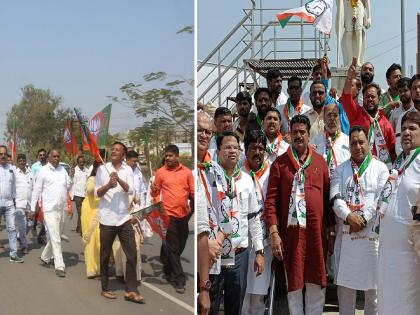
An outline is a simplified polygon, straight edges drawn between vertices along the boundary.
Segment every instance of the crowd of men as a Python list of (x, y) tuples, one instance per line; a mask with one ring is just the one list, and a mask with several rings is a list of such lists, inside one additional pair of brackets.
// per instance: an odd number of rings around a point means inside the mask
[(386, 72), (388, 88), (384, 93), (374, 81), (374, 65), (368, 62), (362, 65), (359, 76), (355, 58), (349, 68), (341, 96), (336, 89), (329, 89), (328, 61), (324, 57), (313, 69), (313, 79), (308, 95), (303, 94), (301, 78), (292, 77), (287, 80), (287, 98), (282, 91), (283, 76), (278, 69), (270, 69), (266, 75), (267, 87), (259, 87), (252, 96), (244, 90), (236, 95), (236, 119), (228, 107), (216, 108), (213, 117), (200, 110), (197, 116), (197, 235), (199, 286), (198, 306), (200, 314), (218, 314), (222, 300), (225, 314), (263, 314), (273, 305), (268, 295), (273, 292), (273, 274), (282, 275), (287, 289), (287, 307), (290, 314), (322, 315), (325, 300), (327, 281), (331, 278), (337, 286), (339, 314), (355, 314), (357, 290), (364, 291), (364, 314), (418, 314), (420, 307), (420, 247), (419, 226), (414, 213), (419, 205), (420, 183), (420, 74), (410, 78), (402, 77), (400, 65), (392, 64)]
[[(50, 150), (40, 149), (37, 156), (38, 160), (29, 169), (25, 154), (18, 154), (16, 166), (12, 162), (5, 146), (0, 145), (0, 217), (4, 216), (8, 234), (11, 262), (24, 263), (23, 255), (28, 254), (27, 230), (32, 229), (33, 236), (38, 236), (38, 242), (46, 244), (40, 256), (42, 266), (49, 268), (53, 265), (56, 275), (61, 278), (66, 277), (65, 264), (62, 253), (62, 239), (67, 237), (63, 233), (66, 212), (72, 218), (73, 201), (77, 210), (77, 224), (74, 230), (87, 242), (98, 242), (95, 246), (100, 249), (92, 259), (98, 261), (97, 272), (88, 273), (88, 278), (101, 277), (101, 295), (112, 300), (118, 297), (109, 288), (109, 263), (112, 252), (115, 262), (117, 253), (113, 249), (114, 241), (118, 235), (120, 255), (125, 255), (122, 279), (125, 283), (125, 291), (124, 298), (129, 301), (142, 304), (145, 300), (138, 292), (138, 281), (141, 277), (139, 245), (137, 239), (136, 232), (142, 233), (144, 226), (132, 214), (133, 210), (143, 209), (161, 201), (169, 222), (162, 246), (165, 258), (162, 262), (164, 277), (173, 285), (178, 293), (184, 293), (187, 278), (182, 268), (181, 258), (188, 236), (188, 221), (191, 216), (194, 199), (194, 182), (192, 172), (179, 162), (179, 148), (173, 144), (166, 147), (162, 166), (157, 171), (149, 186), (145, 183), (138, 161), (139, 154), (132, 149), (129, 151), (123, 143), (117, 141), (110, 147), (109, 162), (103, 162), (105, 155), (101, 153), (101, 162), (97, 161), (89, 169), (84, 156), (78, 156), (75, 165), (71, 168), (60, 162), (60, 150), (56, 148)], [(88, 177), (93, 177), (92, 200), (98, 199), (97, 209), (82, 206), (86, 198)], [(90, 216), (96, 218), (85, 224), (91, 231), (82, 231), (82, 209), (97, 212)], [(98, 227), (100, 237), (96, 239), (85, 236)], [(151, 231), (148, 222), (143, 223)]]

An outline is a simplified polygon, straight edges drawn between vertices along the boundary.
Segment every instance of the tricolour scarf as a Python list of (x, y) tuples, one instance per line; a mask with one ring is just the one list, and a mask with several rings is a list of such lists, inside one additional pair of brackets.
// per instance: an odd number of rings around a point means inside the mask
[(286, 153), (293, 165), (296, 171), (294, 175), (290, 200), (289, 203), (288, 226), (298, 226), (302, 228), (306, 228), (306, 206), (304, 186), (305, 178), (305, 169), (311, 164), (313, 151), (311, 146), (308, 146), (308, 154), (306, 159), (302, 164), (300, 161), (297, 153), (295, 149), (291, 147), (288, 148)]

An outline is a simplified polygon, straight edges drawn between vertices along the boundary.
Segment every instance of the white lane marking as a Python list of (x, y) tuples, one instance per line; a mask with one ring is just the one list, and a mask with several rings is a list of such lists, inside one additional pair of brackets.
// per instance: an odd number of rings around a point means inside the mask
[(152, 290), (173, 302), (184, 308), (192, 313), (194, 313), (194, 307), (182, 301), (167, 293), (153, 285), (144, 281), (142, 281), (142, 285)]

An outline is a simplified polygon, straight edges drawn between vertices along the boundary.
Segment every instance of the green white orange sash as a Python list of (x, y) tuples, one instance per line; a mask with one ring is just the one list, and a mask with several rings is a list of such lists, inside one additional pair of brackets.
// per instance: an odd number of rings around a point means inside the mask
[(363, 175), (365, 171), (368, 167), (373, 158), (371, 152), (365, 157), (365, 158), (359, 168), (353, 160), (351, 160), (351, 164), (353, 172), (353, 176), (349, 183), (347, 188), (346, 201), (347, 205), (352, 212), (356, 212), (360, 215), (363, 215), (363, 207), (365, 206), (364, 193), (359, 180)]
[(378, 210), (383, 218), (384, 214), (385, 215), (392, 197), (397, 191), (398, 186), (400, 183), (403, 175), (405, 171), (417, 157), (420, 153), (420, 146), (414, 150), (414, 152), (407, 157), (403, 152), (398, 156), (394, 164), (389, 177), (381, 193), (378, 204)]
[(371, 152), (373, 152), (373, 148), (375, 147), (378, 159), (386, 164), (389, 170), (393, 169), (392, 168), (392, 164), (391, 157), (389, 153), (387, 145), (381, 129), (378, 121), (379, 115), (379, 111), (373, 119), (369, 116), (371, 121), (369, 129), (368, 138)]
[[(206, 194), (207, 204), (207, 212), (209, 220), (210, 231), (209, 235), (209, 239), (216, 239), (219, 229), (226, 234), (223, 228), (220, 224), (221, 216), (220, 214), (223, 200), (228, 198), (226, 195), (228, 188), (222, 168), (211, 160), (211, 155), (207, 152), (202, 162), (197, 164), (198, 172)], [(221, 262), (219, 259), (211, 268), (209, 272), (211, 274), (219, 274)], [(213, 200), (212, 195), (212, 187), (216, 188), (218, 200)], [(208, 187), (208, 185), (212, 186)]]
[(325, 133), (326, 144), (325, 149), (326, 150), (327, 162), (330, 177), (332, 176), (337, 166), (337, 160), (335, 155), (334, 148), (335, 141), (339, 138), (340, 134), (340, 130), (338, 128), (332, 137)]
[(281, 145), (282, 137), (281, 133), (279, 131), (276, 138), (272, 143), (269, 143), (268, 137), (267, 140), (266, 151), (268, 155), (269, 156), (270, 156), (274, 154), (277, 156), (279, 150)]
[(295, 116), (300, 114), (302, 110), (304, 104), (302, 99), (300, 99), (295, 109), (290, 102), (290, 98), (289, 98), (286, 103), (283, 110), (284, 110), (284, 114), (288, 122)]
[(260, 114), (257, 114), (256, 119), (256, 121), (261, 128), (262, 128), (262, 120), (260, 116), (258, 115)]
[(304, 186), (305, 178), (305, 169), (311, 164), (313, 151), (311, 146), (308, 146), (308, 155), (305, 162), (302, 165), (299, 160), (298, 155), (295, 149), (291, 147), (288, 148), (286, 153), (293, 165), (296, 171), (293, 181), (291, 195), (289, 202), (288, 226), (298, 226), (302, 228), (306, 228), (306, 206)]
[(269, 164), (266, 159), (262, 164), (259, 170), (255, 172), (251, 169), (247, 161), (245, 161), (245, 168), (252, 178), (256, 192), (257, 201), (258, 203), (259, 209), (258, 213), (260, 217), (260, 221), (262, 229), (263, 238), (263, 242), (264, 246), (267, 246), (269, 242), (269, 232), (265, 220), (264, 204), (265, 200), (265, 193), (260, 182), (260, 178), (269, 170)]
[(241, 239), (240, 230), (240, 219), (238, 195), (236, 189), (236, 182), (240, 180), (241, 176), (241, 171), (238, 165), (236, 165), (234, 175), (230, 176), (224, 173), (225, 178), (228, 186), (227, 193), (228, 198), (223, 199), (220, 210), (222, 221), (221, 219), (220, 226), (226, 235), (222, 245), (221, 262), (222, 266), (227, 265), (234, 265), (235, 261), (235, 250), (240, 244)]

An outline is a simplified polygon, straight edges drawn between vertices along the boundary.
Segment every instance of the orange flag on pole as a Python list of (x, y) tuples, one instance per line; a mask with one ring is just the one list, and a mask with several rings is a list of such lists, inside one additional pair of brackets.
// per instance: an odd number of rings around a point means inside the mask
[(67, 152), (74, 157), (78, 155), (79, 151), (78, 146), (76, 139), (76, 137), (73, 131), (72, 125), (72, 121), (70, 120), (65, 123), (64, 130), (63, 141), (64, 147)]
[(88, 150), (90, 151), (97, 161), (101, 161), (102, 159), (100, 156), (99, 149), (97, 144), (93, 136), (90, 132), (87, 124), (83, 119), (81, 113), (75, 107), (74, 109), (81, 131), (81, 135), (87, 142), (89, 148)]

